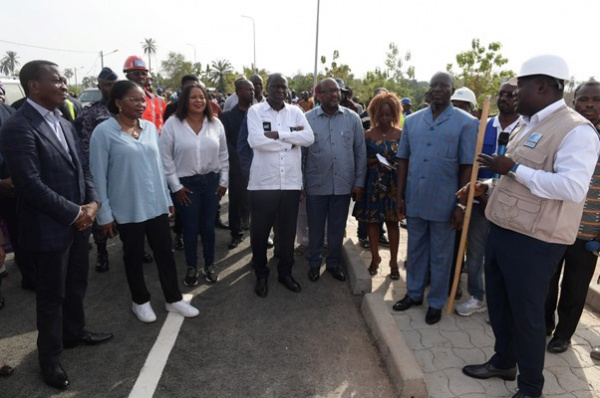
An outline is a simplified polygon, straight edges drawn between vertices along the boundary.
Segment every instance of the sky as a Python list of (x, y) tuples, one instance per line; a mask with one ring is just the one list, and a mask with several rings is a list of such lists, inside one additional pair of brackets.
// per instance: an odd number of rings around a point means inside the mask
[[(159, 49), (151, 61), (154, 72), (170, 51), (181, 52), (190, 61), (200, 62), (203, 67), (215, 60), (227, 59), (238, 72), (253, 62), (253, 22), (242, 15), (254, 18), (256, 34), (256, 65), (271, 72), (280, 72), (290, 76), (314, 71), (317, 6), (318, 0), (291, 1), (283, 0), (189, 0), (157, 1), (106, 0), (100, 1), (26, 0), (21, 2), (2, 1), (2, 22), (0, 29), (0, 58), (9, 50), (18, 52), (21, 65), (33, 59), (48, 59), (63, 68), (76, 69), (79, 83), (83, 76), (96, 75), (100, 72), (100, 53), (118, 52), (104, 56), (104, 62), (122, 77), (122, 65), (129, 55), (144, 56), (141, 43), (146, 37), (155, 39)], [(477, 0), (320, 0), (319, 55), (326, 56), (328, 65), (335, 49), (341, 54), (337, 62), (349, 65), (357, 79), (379, 66), (383, 69), (389, 42), (397, 43), (401, 53), (411, 51), (412, 59), (406, 64), (414, 66), (417, 80), (428, 80), (436, 71), (445, 70), (447, 64), (455, 62), (455, 55), (470, 48), (472, 39), (478, 38), (483, 45), (495, 41), (502, 43), (501, 54), (510, 60), (504, 68), (518, 71), (522, 62), (533, 56), (548, 53), (563, 56), (576, 80), (585, 80), (592, 76), (600, 80), (600, 54), (598, 50), (596, 21), (600, 11), (600, 0), (545, 1), (511, 0), (492, 2)], [(72, 51), (48, 50), (7, 43), (7, 42)], [(587, 15), (592, 17), (591, 22), (584, 22)], [(318, 71), (324, 70), (319, 60)]]

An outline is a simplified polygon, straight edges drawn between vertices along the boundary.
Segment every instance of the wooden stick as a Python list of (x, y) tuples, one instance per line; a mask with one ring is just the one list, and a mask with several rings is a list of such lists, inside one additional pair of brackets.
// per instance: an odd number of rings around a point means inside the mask
[[(474, 195), (474, 189), (468, 189), (467, 201), (458, 253), (456, 260), (455, 271), (451, 290), (447, 306), (446, 314), (450, 315), (453, 310), (454, 298), (459, 284), (464, 256), (464, 252), (467, 240), (469, 227), (472, 211)], [(483, 105), (476, 145), (475, 153), (475, 157), (481, 152), (483, 144), (489, 111), (491, 97), (487, 96)], [(473, 164), (469, 185), (470, 187), (474, 187), (477, 181), (477, 177), (479, 169), (479, 163), (475, 160)]]

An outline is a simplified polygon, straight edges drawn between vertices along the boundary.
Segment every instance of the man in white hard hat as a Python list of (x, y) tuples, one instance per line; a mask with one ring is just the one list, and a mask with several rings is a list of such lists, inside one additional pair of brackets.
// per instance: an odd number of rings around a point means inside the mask
[(517, 398), (541, 396), (544, 383), (543, 371), (546, 346), (544, 304), (549, 282), (567, 246), (574, 243), (581, 218), (585, 198), (600, 151), (600, 141), (591, 123), (566, 105), (563, 96), (564, 85), (570, 79), (566, 62), (558, 56), (545, 55), (532, 58), (524, 63), (517, 78), (517, 110), (522, 116), (522, 121), (511, 135), (507, 149), (507, 156), (478, 155), (478, 162), (501, 175), (493, 189), (491, 183), (477, 183), (475, 195), (489, 194), (486, 216), (491, 223), (485, 258), (486, 295), (491, 324), (496, 340), (494, 348), (495, 352), (487, 363), (465, 366), (462, 372), (471, 377), (482, 379), (496, 377), (506, 380), (514, 380), (519, 370)]
[(472, 90), (466, 87), (462, 87), (455, 91), (451, 98), (452, 105), (457, 108), (461, 109), (470, 114), (476, 116), (474, 113), (477, 107), (477, 102), (475, 94)]

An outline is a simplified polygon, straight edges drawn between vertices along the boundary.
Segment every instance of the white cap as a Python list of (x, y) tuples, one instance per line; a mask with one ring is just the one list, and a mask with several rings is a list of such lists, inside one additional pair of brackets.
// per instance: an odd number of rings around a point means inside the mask
[(546, 75), (560, 80), (564, 80), (565, 84), (569, 81), (570, 76), (568, 67), (566, 61), (561, 57), (554, 55), (541, 55), (532, 58), (524, 62), (517, 76), (510, 79), (508, 83), (515, 86), (519, 77), (523, 77), (537, 75)]
[(450, 100), (453, 101), (462, 101), (471, 103), (476, 109), (477, 105), (477, 102), (475, 94), (473, 91), (466, 87), (462, 87), (462, 88), (457, 89), (452, 96)]

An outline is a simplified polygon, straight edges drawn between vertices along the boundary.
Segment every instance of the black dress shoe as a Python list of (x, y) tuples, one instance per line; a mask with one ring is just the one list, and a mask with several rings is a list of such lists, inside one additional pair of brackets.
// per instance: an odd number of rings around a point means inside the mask
[(346, 276), (342, 269), (338, 266), (337, 268), (331, 269), (328, 268), (327, 271), (331, 273), (334, 278), (339, 281), (346, 281)]
[(293, 292), (298, 293), (301, 291), (301, 287), (297, 281), (290, 275), (291, 276), (279, 277), (278, 278), (278, 282), (282, 284), (288, 289)]
[(97, 256), (97, 260), (96, 264), (95, 269), (97, 272), (102, 273), (109, 271), (110, 268), (109, 263), (109, 256), (107, 250), (98, 252)]
[(181, 235), (180, 234), (175, 236), (174, 242), (173, 246), (174, 250), (181, 251), (185, 250), (184, 249), (184, 245), (183, 240)]
[(63, 348), (68, 349), (73, 348), (79, 345), (96, 345), (104, 343), (110, 341), (114, 337), (112, 333), (97, 333), (88, 331), (84, 331), (84, 332), (80, 338), (75, 340), (69, 340), (63, 341)]
[(59, 363), (55, 363), (47, 365), (41, 367), (42, 376), (45, 383), (52, 387), (60, 390), (64, 390), (68, 388), (70, 384), (66, 373), (62, 367)]
[(217, 217), (215, 222), (215, 226), (222, 229), (229, 229), (229, 225), (228, 225), (222, 221), (220, 217)]
[(267, 278), (258, 278), (256, 282), (255, 291), (255, 292), (259, 297), (263, 298), (267, 296), (268, 292), (268, 285)]
[(442, 314), (442, 310), (429, 307), (425, 318), (426, 323), (430, 325), (437, 323), (441, 320)]
[(315, 282), (319, 280), (320, 278), (320, 268), (318, 267), (310, 267), (309, 271), (308, 272), (308, 277), (310, 281)]
[(403, 311), (408, 309), (415, 305), (421, 305), (423, 300), (419, 301), (415, 301), (407, 294), (405, 297), (394, 304), (393, 309), (396, 311)]
[(569, 347), (571, 343), (569, 342), (571, 341), (566, 341), (556, 337), (553, 337), (550, 341), (547, 346), (547, 351), (556, 354), (565, 352)]
[(242, 242), (243, 238), (244, 237), (233, 237), (230, 242), (228, 246), (229, 249), (233, 249), (235, 248)]
[(153, 257), (148, 253), (144, 251), (143, 259), (143, 263), (148, 264), (153, 262)]
[(14, 372), (15, 368), (5, 364), (1, 364), (0, 367), (0, 377), (5, 377), (9, 376)]
[(479, 379), (486, 379), (496, 377), (503, 379), (503, 380), (514, 381), (516, 377), (517, 372), (517, 368), (515, 367), (508, 369), (499, 369), (495, 367), (488, 361), (487, 363), (476, 365), (470, 365), (463, 367), (462, 371), (467, 376)]

